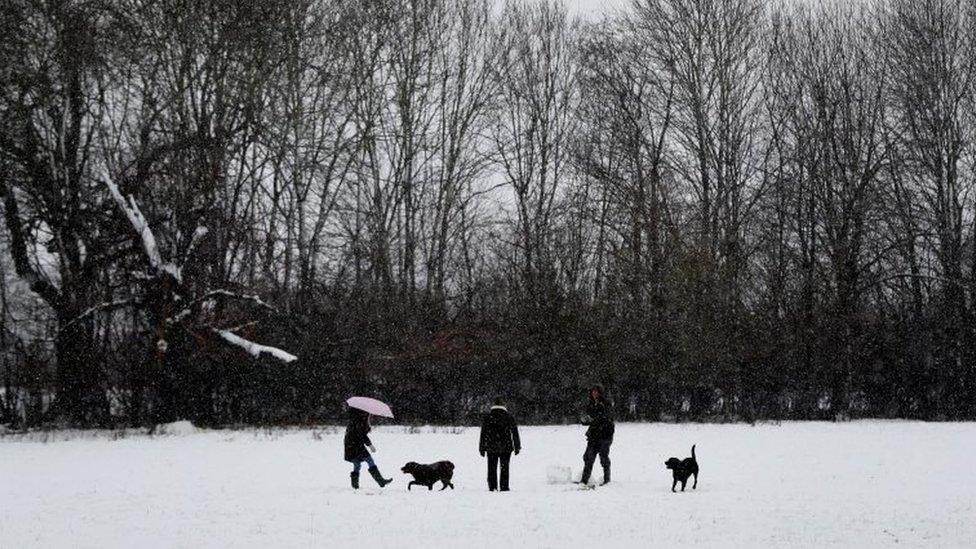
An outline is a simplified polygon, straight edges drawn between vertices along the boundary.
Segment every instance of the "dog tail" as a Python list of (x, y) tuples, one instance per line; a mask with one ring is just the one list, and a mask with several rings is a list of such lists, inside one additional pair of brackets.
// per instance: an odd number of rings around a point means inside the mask
[(695, 447), (695, 445), (693, 445), (691, 451), (691, 457), (696, 460)]

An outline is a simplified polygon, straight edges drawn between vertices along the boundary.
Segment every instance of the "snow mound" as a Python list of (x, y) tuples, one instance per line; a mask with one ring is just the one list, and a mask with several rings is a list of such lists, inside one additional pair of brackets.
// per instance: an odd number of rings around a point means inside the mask
[(572, 482), (573, 480), (571, 467), (559, 465), (551, 465), (546, 468), (547, 482), (549, 484), (567, 484)]
[(188, 435), (200, 432), (200, 430), (187, 420), (182, 420), (170, 423), (158, 425), (156, 428), (156, 434), (181, 436)]

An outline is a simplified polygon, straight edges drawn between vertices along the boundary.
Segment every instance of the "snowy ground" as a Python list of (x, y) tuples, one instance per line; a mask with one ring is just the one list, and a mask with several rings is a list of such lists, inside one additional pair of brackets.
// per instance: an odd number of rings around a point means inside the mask
[[(410, 432), (402, 427), (380, 427), (372, 434), (379, 466), (395, 483), (380, 491), (367, 476), (358, 494), (348, 487), (348, 465), (341, 460), (341, 431), (205, 432), (111, 440), (107, 436), (46, 442), (0, 438), (0, 548), (38, 547), (436, 547), (440, 546), (491, 547), (885, 547), (972, 547), (976, 539), (976, 424), (929, 424), (905, 422), (856, 422), (848, 424), (786, 423), (779, 425), (619, 425), (613, 449), (614, 484), (588, 492), (546, 482), (549, 465), (571, 465), (577, 473), (584, 444), (582, 427), (523, 427), (523, 453), (514, 458), (511, 493), (487, 493), (483, 462), (477, 454), (477, 429)], [(456, 464), (455, 491), (406, 490), (407, 479), (398, 469), (408, 460), (424, 462), (450, 458)], [(698, 491), (672, 494), (664, 460), (670, 456), (685, 457), (696, 442), (702, 471)]]

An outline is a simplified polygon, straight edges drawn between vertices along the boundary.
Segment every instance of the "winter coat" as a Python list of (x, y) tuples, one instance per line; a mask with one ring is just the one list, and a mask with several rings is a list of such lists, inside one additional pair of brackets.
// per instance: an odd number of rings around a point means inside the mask
[(504, 453), (519, 452), (521, 448), (518, 429), (514, 417), (502, 406), (493, 406), (488, 414), (484, 415), (481, 429), (479, 451), (483, 453)]
[(344, 460), (352, 462), (365, 460), (369, 455), (366, 447), (372, 445), (368, 435), (371, 429), (368, 420), (368, 415), (364, 413), (354, 413), (351, 417), (350, 422), (346, 429), (344, 439)]
[(606, 441), (612, 441), (615, 429), (613, 418), (613, 403), (602, 396), (595, 400), (591, 398), (586, 408), (586, 416), (582, 423), (589, 426), (586, 432), (586, 438), (589, 440)]

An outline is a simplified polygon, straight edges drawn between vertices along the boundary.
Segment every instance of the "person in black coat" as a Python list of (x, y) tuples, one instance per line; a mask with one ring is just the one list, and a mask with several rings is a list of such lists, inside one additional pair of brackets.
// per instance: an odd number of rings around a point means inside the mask
[(613, 403), (606, 398), (604, 388), (600, 385), (596, 385), (591, 388), (585, 413), (580, 422), (588, 427), (586, 432), (587, 446), (583, 456), (584, 466), (580, 483), (584, 484), (588, 483), (596, 457), (599, 456), (604, 473), (603, 486), (611, 481), (611, 471), (609, 453), (615, 429), (613, 418)]
[[(519, 454), (521, 447), (518, 429), (514, 418), (505, 406), (505, 402), (498, 397), (488, 413), (484, 415), (481, 428), (479, 451), (483, 458), (487, 453), (488, 461), (488, 486), (490, 491), (494, 491), (500, 487), (500, 491), (509, 491), (509, 466), (512, 453)], [(497, 473), (500, 464), (500, 477)]]
[(351, 408), (349, 414), (349, 423), (346, 429), (344, 439), (344, 459), (353, 464), (353, 470), (350, 475), (352, 488), (359, 489), (359, 483), (360, 469), (363, 462), (367, 463), (370, 474), (381, 488), (390, 483), (393, 479), (384, 479), (369, 453), (377, 451), (368, 437), (371, 428), (369, 422), (369, 414), (363, 411)]

